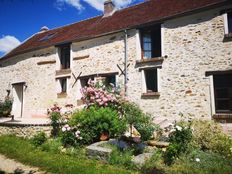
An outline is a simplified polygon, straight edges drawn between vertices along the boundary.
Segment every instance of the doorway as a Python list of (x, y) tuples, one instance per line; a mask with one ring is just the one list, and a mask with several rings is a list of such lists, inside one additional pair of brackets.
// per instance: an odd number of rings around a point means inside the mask
[(13, 99), (12, 114), (13, 114), (15, 118), (22, 118), (23, 112), (23, 88), (25, 83), (14, 83), (16, 84), (12, 84), (13, 88)]

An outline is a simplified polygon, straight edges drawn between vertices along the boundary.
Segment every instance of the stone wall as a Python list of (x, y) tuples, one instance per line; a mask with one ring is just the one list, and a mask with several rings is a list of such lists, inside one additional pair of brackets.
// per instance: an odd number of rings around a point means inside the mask
[[(203, 118), (210, 119), (212, 114), (211, 105), (212, 103), (210, 95), (210, 79), (204, 75), (206, 71), (221, 70), (227, 70), (232, 69), (231, 42), (223, 42), (224, 34), (224, 29), (223, 16), (219, 14), (221, 9), (215, 9), (209, 11), (166, 21), (162, 25), (162, 56), (168, 55), (161, 64), (146, 64), (145, 67), (155, 67), (159, 66), (159, 88), (160, 96), (153, 98), (142, 98), (143, 79), (141, 68), (136, 62), (141, 55), (138, 31), (135, 29), (128, 30), (128, 63), (130, 63), (128, 70), (128, 75), (129, 81), (127, 86), (128, 90), (128, 98), (141, 106), (143, 110), (151, 114), (158, 120), (172, 120), (179, 118), (180, 112), (186, 116), (191, 115), (197, 118)], [(74, 85), (75, 79), (73, 75), (77, 76), (82, 72), (81, 76), (96, 74), (120, 72), (116, 64), (123, 68), (124, 58), (124, 31), (118, 33), (80, 42), (76, 42), (71, 45), (71, 71), (68, 83), (68, 95), (64, 98), (57, 98), (57, 88), (58, 84), (55, 71), (59, 65), (57, 48), (53, 47), (20, 55), (5, 61), (0, 62), (0, 82), (0, 98), (3, 99), (6, 93), (6, 89), (11, 88), (11, 83), (24, 80), (27, 84), (25, 91), (24, 116), (41, 115), (46, 115), (46, 109), (56, 102), (62, 105), (70, 103), (76, 105), (77, 100), (81, 98), (80, 89), (80, 80)], [(123, 89), (124, 81), (123, 76), (117, 75), (117, 82)], [(55, 63), (37, 65), (40, 61), (55, 61)]]
[(9, 124), (5, 124), (5, 125), (1, 123), (0, 126), (0, 135), (8, 135), (10, 134), (15, 135), (19, 137), (30, 138), (39, 133), (40, 132), (45, 132), (46, 135), (49, 136), (51, 135), (51, 130), (52, 130), (51, 126), (45, 125), (26, 125), (14, 124), (16, 125)]

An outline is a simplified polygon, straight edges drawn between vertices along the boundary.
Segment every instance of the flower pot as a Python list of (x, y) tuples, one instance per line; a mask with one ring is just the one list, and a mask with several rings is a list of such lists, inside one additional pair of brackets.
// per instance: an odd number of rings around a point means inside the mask
[(102, 132), (100, 136), (100, 140), (103, 141), (109, 140), (109, 133), (107, 132)]

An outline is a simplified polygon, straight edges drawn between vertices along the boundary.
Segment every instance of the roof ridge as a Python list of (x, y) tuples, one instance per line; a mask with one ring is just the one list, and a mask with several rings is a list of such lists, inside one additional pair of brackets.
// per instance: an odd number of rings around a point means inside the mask
[[(50, 29), (48, 31), (42, 32), (44, 33), (51, 32), (51, 31), (67, 27), (73, 25), (86, 21), (96, 18), (105, 16), (103, 14), (101, 15), (94, 16), (84, 19), (83, 19), (79, 21), (71, 23), (58, 27)], [(148, 3), (150, 0), (142, 2), (140, 2), (138, 3), (124, 8), (118, 9), (115, 11), (117, 12), (130, 9), (131, 8), (135, 8), (135, 7), (145, 3)], [(40, 34), (38, 31), (37, 34)]]

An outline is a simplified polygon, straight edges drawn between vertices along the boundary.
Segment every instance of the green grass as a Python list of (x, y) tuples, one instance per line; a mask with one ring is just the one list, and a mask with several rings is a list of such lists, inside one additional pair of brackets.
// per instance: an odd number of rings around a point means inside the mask
[(133, 172), (127, 170), (123, 168), (116, 167), (91, 160), (83, 159), (66, 155), (46, 152), (36, 148), (30, 144), (28, 140), (23, 139), (12, 136), (0, 136), (0, 153), (10, 158), (16, 159), (16, 160), (28, 165), (35, 166), (45, 171), (57, 174), (115, 174), (113, 173), (122, 174), (128, 174)]

